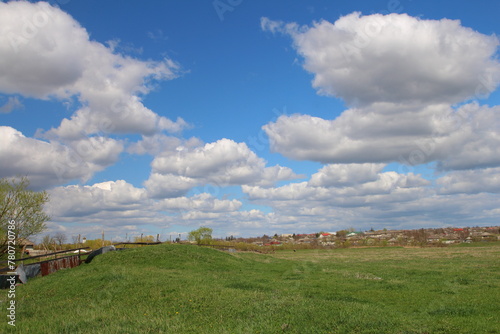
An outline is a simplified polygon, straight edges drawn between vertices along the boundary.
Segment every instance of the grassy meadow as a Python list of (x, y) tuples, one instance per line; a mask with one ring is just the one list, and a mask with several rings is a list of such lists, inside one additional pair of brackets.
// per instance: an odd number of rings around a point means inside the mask
[[(8, 325), (4, 314), (0, 332), (43, 333), (312, 333), (500, 333), (500, 243), (486, 243), (460, 247), (432, 248), (371, 248), (320, 250), (278, 251), (274, 254), (230, 253), (189, 245), (159, 245), (108, 253), (95, 258), (92, 263), (31, 280), (27, 285), (16, 287), (16, 329)], [(1, 295), (3, 315), (7, 299), (4, 290)]]

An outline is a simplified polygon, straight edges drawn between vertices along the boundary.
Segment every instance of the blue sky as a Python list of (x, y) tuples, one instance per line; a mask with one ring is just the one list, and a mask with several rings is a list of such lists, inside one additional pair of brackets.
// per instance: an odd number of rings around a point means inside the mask
[(1, 4), (0, 91), (0, 177), (29, 176), (35, 189), (50, 191), (52, 200), (46, 207), (52, 217), (46, 233), (62, 232), (98, 237), (103, 229), (117, 241), (127, 235), (184, 233), (200, 226), (212, 226), (215, 236), (333, 231), (345, 228), (409, 228), (498, 224), (500, 181), (499, 135), (500, 111), (498, 45), (498, 4), (490, 1), (463, 2), (405, 1), (173, 1), (113, 2), (71, 0), (50, 2), (5, 2)]

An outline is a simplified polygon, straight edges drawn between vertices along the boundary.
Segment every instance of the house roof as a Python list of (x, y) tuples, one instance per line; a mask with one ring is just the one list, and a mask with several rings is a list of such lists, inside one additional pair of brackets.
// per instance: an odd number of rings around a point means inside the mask
[(17, 244), (20, 246), (30, 245), (34, 245), (35, 243), (27, 239), (22, 239), (24, 240), (17, 241)]

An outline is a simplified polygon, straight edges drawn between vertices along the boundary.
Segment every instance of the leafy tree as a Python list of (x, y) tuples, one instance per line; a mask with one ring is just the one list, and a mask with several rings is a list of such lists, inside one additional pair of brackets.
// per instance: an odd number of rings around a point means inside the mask
[(28, 190), (29, 182), (28, 178), (24, 177), (20, 179), (0, 179), (0, 255), (6, 253), (8, 249), (8, 235), (7, 231), (10, 222), (14, 221), (14, 231), (17, 243), (41, 232), (46, 228), (45, 224), (50, 218), (43, 210), (44, 205), (48, 202), (49, 196), (47, 192), (39, 192)]
[(112, 244), (112, 242), (108, 240), (103, 240), (99, 238), (100, 239), (86, 240), (83, 244), (84, 247), (89, 247), (94, 250), (97, 249), (101, 248), (103, 246), (108, 246)]
[(341, 230), (336, 232), (336, 236), (339, 238), (345, 238), (347, 236), (348, 232), (347, 230)]
[(146, 236), (135, 236), (134, 238), (134, 242), (138, 243), (139, 242), (143, 242), (150, 243), (155, 242), (155, 237), (152, 235), (148, 235)]
[(212, 234), (213, 230), (211, 228), (205, 227), (201, 227), (188, 233), (188, 240), (192, 241), (196, 241), (197, 244), (208, 244), (211, 242), (212, 238)]

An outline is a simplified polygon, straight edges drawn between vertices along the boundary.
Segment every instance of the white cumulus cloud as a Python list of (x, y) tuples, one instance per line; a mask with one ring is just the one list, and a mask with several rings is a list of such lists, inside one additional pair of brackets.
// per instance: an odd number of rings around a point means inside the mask
[(494, 58), (499, 42), (496, 36), (486, 36), (461, 25), (460, 21), (447, 19), (435, 20), (426, 20), (413, 17), (406, 14), (376, 14), (363, 16), (356, 12), (339, 18), (334, 24), (325, 20), (316, 22), (310, 27), (300, 27), (295, 24), (286, 24), (263, 18), (261, 22), (262, 29), (273, 32), (281, 32), (291, 36), (298, 53), (304, 58), (304, 68), (314, 74), (313, 85), (321, 93), (341, 98), (351, 105), (364, 105), (376, 102), (457, 103), (481, 93), (494, 90), (500, 79), (500, 66)]
[(471, 170), (463, 170), (450, 172), (448, 174), (437, 179), (438, 189), (441, 194), (461, 194), (490, 193), (500, 193), (500, 168), (496, 167), (497, 168), (490, 168)]
[(164, 210), (175, 211), (191, 211), (214, 212), (228, 212), (237, 211), (241, 208), (242, 204), (240, 201), (235, 199), (231, 200), (222, 200), (217, 198), (212, 195), (206, 193), (202, 193), (191, 197), (181, 197), (164, 199), (158, 202), (158, 207)]
[(26, 137), (20, 132), (12, 127), (0, 126), (0, 172), (0, 177), (13, 177), (21, 175), (29, 175), (32, 187), (41, 188), (66, 183), (75, 179), (86, 181), (96, 172), (102, 170), (117, 161), (119, 155), (123, 150), (123, 144), (113, 139), (92, 137), (73, 142), (70, 146), (55, 142), (49, 142)]
[[(273, 207), (273, 226), (290, 231), (307, 230), (312, 227), (316, 230), (334, 230), (354, 226), (361, 229), (368, 229), (374, 226), (384, 226), (390, 228), (416, 228), (424, 226), (438, 226), (482, 224), (495, 224), (495, 210), (498, 206), (498, 183), (494, 174), (499, 172), (494, 169), (483, 171), (461, 171), (453, 172), (437, 180), (438, 188), (434, 187), (431, 181), (413, 173), (401, 174), (391, 171), (383, 172), (378, 164), (325, 165), (306, 182), (293, 183), (273, 188), (264, 188), (256, 186), (242, 186), (243, 191), (247, 194), (250, 201), (256, 204)], [(347, 173), (360, 174), (356, 182), (344, 182)]]
[(52, 200), (48, 203), (48, 210), (54, 218), (63, 217), (67, 218), (72, 217), (91, 216), (105, 212), (113, 214), (119, 211), (131, 211), (145, 209), (144, 205), (147, 199), (145, 190), (135, 187), (123, 180), (109, 181), (88, 186), (73, 185), (62, 187), (57, 187), (49, 191)]
[(267, 186), (279, 181), (293, 179), (298, 177), (290, 168), (279, 166), (266, 167), (266, 161), (259, 157), (244, 143), (238, 143), (229, 139), (222, 139), (215, 142), (192, 148), (184, 146), (179, 147), (174, 150), (165, 151), (156, 156), (152, 163), (153, 173), (145, 185), (156, 197), (161, 196), (178, 195), (182, 191), (186, 191), (191, 187), (198, 185), (211, 184), (218, 187), (247, 184), (256, 184)]
[(46, 136), (74, 139), (80, 136), (98, 133), (131, 133), (152, 134), (163, 130), (177, 132), (187, 126), (186, 122), (180, 118), (174, 121), (159, 115), (144, 106), (140, 97), (149, 92), (153, 81), (175, 78), (179, 72), (179, 65), (169, 59), (158, 61), (143, 61), (127, 56), (115, 53), (113, 49), (90, 39), (86, 30), (68, 14), (44, 2), (33, 3), (20, 1), (0, 3), (0, 92), (44, 99), (51, 97), (62, 100), (77, 99), (81, 106), (71, 118), (63, 120), (60, 126), (49, 131)]
[(458, 20), (424, 20), (404, 14), (376, 14), (363, 16), (359, 13), (352, 13), (332, 23), (324, 20), (307, 27), (261, 18), (261, 26), (263, 30), (291, 35), (297, 52), (304, 58), (304, 68), (314, 74), (313, 85), (320, 93), (344, 99), (349, 107), (334, 119), (325, 119), (304, 114), (283, 115), (263, 127), (270, 140), (271, 149), (293, 159), (318, 161), (324, 163), (386, 163), (395, 162), (414, 166), (435, 161), (441, 170), (491, 167), (499, 165), (499, 120), (498, 106), (481, 106), (476, 102), (457, 107), (457, 103), (487, 96), (496, 89), (500, 80), (500, 63), (496, 57), (499, 41), (497, 37), (484, 35), (464, 26)]

